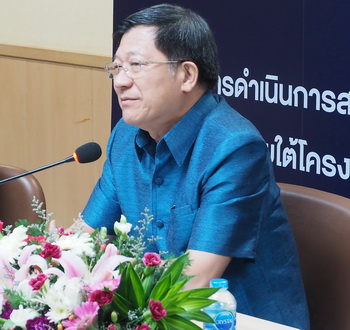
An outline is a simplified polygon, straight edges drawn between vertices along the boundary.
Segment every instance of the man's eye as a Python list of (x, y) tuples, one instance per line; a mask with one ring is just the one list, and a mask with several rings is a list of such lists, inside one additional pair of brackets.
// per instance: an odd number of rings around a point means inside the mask
[(130, 65), (134, 67), (140, 67), (141, 66), (141, 62), (131, 62)]

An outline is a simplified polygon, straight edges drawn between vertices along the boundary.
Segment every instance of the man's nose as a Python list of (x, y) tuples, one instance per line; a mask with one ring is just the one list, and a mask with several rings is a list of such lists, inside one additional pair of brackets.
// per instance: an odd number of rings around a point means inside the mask
[(133, 84), (133, 80), (129, 77), (126, 71), (126, 70), (122, 69), (118, 74), (113, 76), (113, 84), (115, 88), (128, 87), (129, 87)]

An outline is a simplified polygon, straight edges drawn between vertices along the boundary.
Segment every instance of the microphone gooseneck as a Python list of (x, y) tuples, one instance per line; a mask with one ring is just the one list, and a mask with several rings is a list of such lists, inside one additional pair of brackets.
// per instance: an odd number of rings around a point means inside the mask
[(0, 184), (28, 175), (38, 172), (42, 170), (56, 166), (60, 164), (75, 161), (81, 163), (87, 163), (92, 162), (100, 158), (102, 152), (101, 148), (97, 143), (93, 142), (89, 142), (76, 149), (74, 153), (70, 156), (62, 160), (42, 167), (26, 172), (17, 175), (0, 181)]

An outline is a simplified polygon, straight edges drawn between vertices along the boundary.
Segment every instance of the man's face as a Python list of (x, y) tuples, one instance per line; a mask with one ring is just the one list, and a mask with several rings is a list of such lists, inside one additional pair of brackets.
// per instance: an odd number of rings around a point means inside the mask
[[(162, 137), (180, 119), (179, 115), (181, 112), (181, 75), (178, 74), (178, 69), (172, 67), (168, 64), (160, 63), (154, 63), (152, 64), (142, 65), (140, 71), (135, 74), (121, 70), (114, 78), (114, 89), (117, 94), (122, 113), (123, 118), (126, 123), (139, 127), (149, 132), (153, 138), (157, 139)], [(121, 64), (124, 62), (124, 67), (131, 63), (137, 62), (158, 61), (164, 61), (168, 60), (164, 54), (156, 48), (154, 41), (155, 34), (154, 27), (144, 26), (138, 26), (125, 33), (116, 52), (114, 62)]]

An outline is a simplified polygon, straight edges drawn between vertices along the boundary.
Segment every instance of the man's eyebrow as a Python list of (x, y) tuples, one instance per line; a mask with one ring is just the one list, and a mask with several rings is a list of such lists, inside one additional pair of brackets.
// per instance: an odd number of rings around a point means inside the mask
[[(125, 54), (127, 58), (128, 57), (135, 55), (140, 56), (141, 56), (141, 53), (133, 51), (130, 51)], [(116, 55), (116, 54), (113, 56), (113, 60), (119, 59), (121, 58)]]

